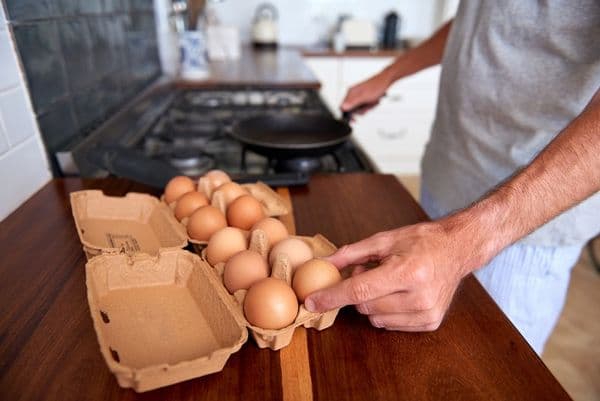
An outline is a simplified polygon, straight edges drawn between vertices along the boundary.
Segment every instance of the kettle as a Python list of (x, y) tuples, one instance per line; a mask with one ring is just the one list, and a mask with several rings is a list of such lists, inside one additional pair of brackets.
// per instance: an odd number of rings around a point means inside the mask
[(257, 6), (252, 27), (252, 42), (255, 47), (261, 47), (272, 48), (277, 47), (277, 43), (278, 29), (277, 25), (278, 13), (276, 7), (270, 3), (263, 3)]
[(397, 46), (397, 35), (400, 28), (400, 17), (396, 12), (392, 11), (386, 15), (384, 19), (384, 23), (382, 35), (382, 47), (385, 49), (395, 49)]

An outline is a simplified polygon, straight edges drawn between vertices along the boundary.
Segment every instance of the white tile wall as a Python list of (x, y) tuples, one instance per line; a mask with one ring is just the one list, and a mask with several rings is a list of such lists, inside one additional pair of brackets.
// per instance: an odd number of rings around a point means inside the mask
[(1, 1), (0, 4), (0, 189), (0, 221), (7, 216), (50, 180), (51, 176), (48, 163), (29, 97), (26, 84), (14, 48), (14, 40), (5, 19)]
[(8, 139), (6, 135), (6, 132), (3, 125), (2, 119), (0, 117), (0, 155), (5, 153), (9, 150), (9, 146)]
[(46, 160), (39, 140), (34, 136), (0, 156), (0, 184), (3, 188), (0, 197), (0, 217), (3, 218), (9, 215), (12, 211), (18, 207), (47, 182), (50, 177)]
[[(9, 33), (5, 26), (5, 22), (0, 19), (0, 90), (15, 86), (19, 83), (19, 74), (18, 63), (16, 62), (11, 40), (10, 41)], [(0, 9), (2, 8), (0, 4)]]
[(0, 97), (0, 114), (2, 117), (10, 145), (14, 146), (22, 142), (26, 139), (34, 136), (37, 132), (33, 113), (30, 108), (28, 95), (22, 84), (12, 89), (4, 91)]

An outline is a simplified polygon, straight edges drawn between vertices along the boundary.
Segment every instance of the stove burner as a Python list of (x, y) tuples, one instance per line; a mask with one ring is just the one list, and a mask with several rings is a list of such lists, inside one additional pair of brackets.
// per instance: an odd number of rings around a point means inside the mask
[(281, 106), (301, 106), (305, 104), (306, 100), (306, 95), (304, 92), (300, 92), (296, 93), (292, 92), (283, 91), (281, 92), (273, 92), (269, 93), (266, 97), (266, 102), (268, 105)]
[(299, 172), (306, 173), (310, 174), (320, 170), (322, 166), (321, 160), (319, 158), (303, 157), (298, 158), (294, 158), (277, 160), (274, 163), (274, 168), (275, 172)]
[(213, 109), (229, 106), (240, 107), (253, 107), (274, 106), (280, 107), (293, 106), (298, 106), (305, 107), (309, 106), (309, 96), (307, 92), (303, 90), (235, 90), (231, 91), (194, 91), (186, 92), (179, 106), (187, 110), (191, 110), (203, 107)]
[(215, 162), (213, 157), (197, 150), (191, 149), (175, 149), (166, 156), (170, 163), (184, 173), (188, 173), (191, 175), (200, 175), (209, 170), (215, 167)]

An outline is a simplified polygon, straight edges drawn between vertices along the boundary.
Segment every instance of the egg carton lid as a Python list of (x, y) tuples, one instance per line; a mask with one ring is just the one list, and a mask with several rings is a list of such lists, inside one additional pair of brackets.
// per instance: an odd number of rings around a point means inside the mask
[(109, 196), (98, 190), (84, 190), (70, 193), (70, 203), (78, 235), (88, 258), (105, 253), (113, 254), (118, 253), (125, 253), (129, 255), (140, 253), (155, 255), (161, 250), (172, 250), (184, 248), (188, 242), (187, 234), (184, 227), (176, 220), (168, 206), (161, 202), (155, 197), (146, 194), (131, 192), (123, 196)]
[(123, 254), (102, 254), (88, 261), (86, 265), (86, 282), (89, 307), (101, 352), (111, 372), (115, 375), (120, 386), (141, 392), (202, 376), (222, 370), (230, 355), (238, 351), (248, 338), (245, 321), (239, 319), (237, 307), (212, 271), (212, 267), (197, 255), (181, 249), (173, 250), (160, 249), (157, 255), (136, 254), (131, 257)]

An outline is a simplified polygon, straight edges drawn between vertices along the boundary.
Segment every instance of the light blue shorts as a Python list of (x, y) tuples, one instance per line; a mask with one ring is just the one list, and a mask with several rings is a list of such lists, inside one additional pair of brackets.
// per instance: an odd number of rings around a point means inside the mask
[[(475, 272), (475, 275), (491, 296), (538, 354), (540, 354), (556, 323), (564, 306), (572, 268), (579, 258), (583, 245), (558, 247), (538, 246), (518, 242), (506, 248), (489, 263)], [(440, 218), (449, 212), (435, 202), (425, 187), (421, 187), (421, 205), (432, 219)]]

